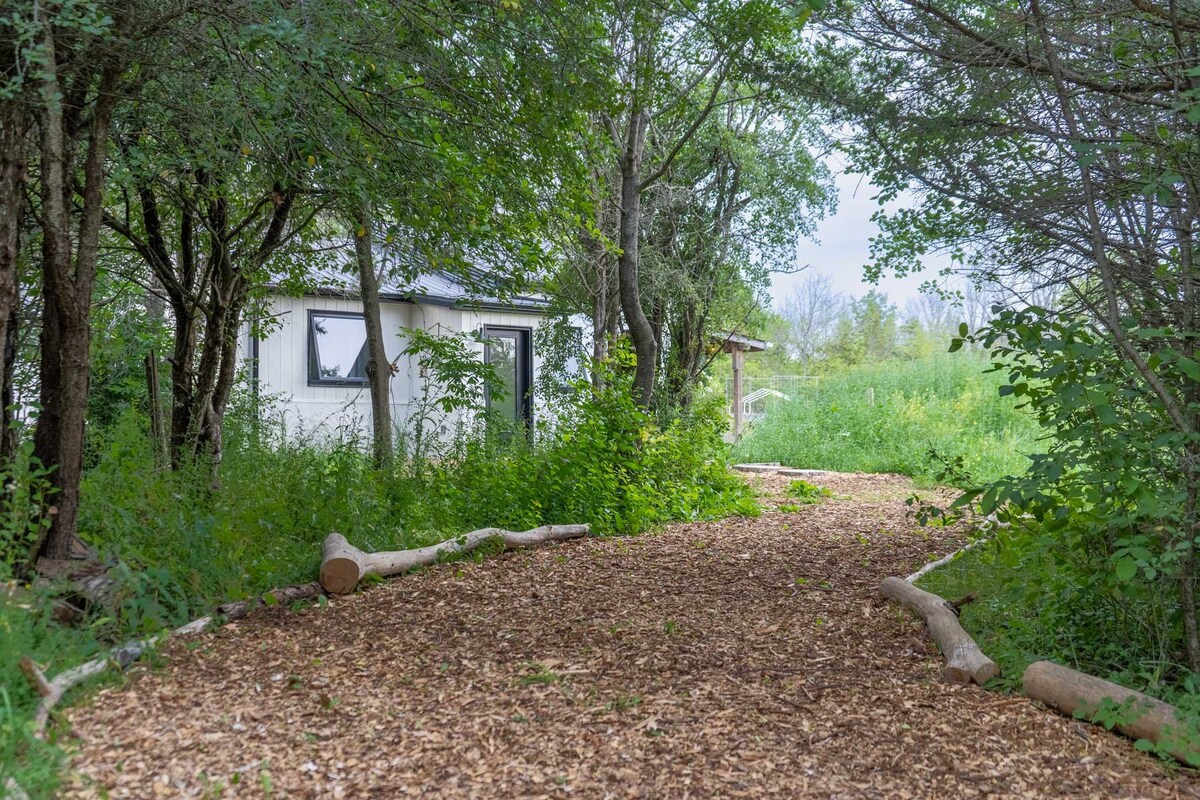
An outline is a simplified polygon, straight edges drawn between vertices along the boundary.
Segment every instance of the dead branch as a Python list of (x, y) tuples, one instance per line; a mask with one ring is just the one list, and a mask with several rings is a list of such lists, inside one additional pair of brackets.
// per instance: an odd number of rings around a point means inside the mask
[(962, 555), (986, 543), (991, 539), (982, 538), (970, 543), (962, 548), (942, 558), (925, 565), (916, 572), (903, 579), (910, 583), (914, 583), (927, 574), (940, 567), (950, 563)]
[(146, 639), (129, 642), (113, 650), (109, 655), (66, 670), (50, 681), (34, 662), (28, 657), (21, 658), (20, 667), (42, 699), (34, 713), (34, 733), (39, 738), (43, 738), (52, 709), (70, 689), (96, 675), (100, 674), (113, 667), (123, 670), (160, 642), (170, 638), (203, 632), (212, 621), (212, 617), (203, 617), (178, 628), (168, 633)]
[(310, 582), (272, 590), (262, 596), (223, 604), (217, 607), (216, 613), (221, 616), (227, 621), (234, 621), (244, 617), (252, 610), (267, 605), (290, 603), (301, 600), (311, 599), (324, 594), (324, 590), (319, 583)]

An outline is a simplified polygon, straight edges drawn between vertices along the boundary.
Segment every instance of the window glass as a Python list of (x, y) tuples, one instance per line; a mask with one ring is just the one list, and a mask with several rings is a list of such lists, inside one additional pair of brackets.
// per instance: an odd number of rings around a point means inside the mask
[(488, 361), (494, 368), (499, 379), (499, 387), (501, 392), (491, 398), (491, 406), (505, 422), (515, 424), (518, 418), (522, 394), (518, 382), (517, 347), (517, 337), (515, 333), (492, 331), (488, 335), (490, 340), (488, 356)]
[(357, 383), (366, 381), (367, 352), (365, 323), (362, 315), (326, 315), (313, 313), (311, 317), (310, 334), (310, 382)]
[(492, 365), (499, 380), (498, 392), (488, 391), (487, 406), (513, 428), (532, 423), (532, 361), (531, 330), (524, 328), (501, 328), (488, 326), (483, 333), (487, 337), (486, 360)]

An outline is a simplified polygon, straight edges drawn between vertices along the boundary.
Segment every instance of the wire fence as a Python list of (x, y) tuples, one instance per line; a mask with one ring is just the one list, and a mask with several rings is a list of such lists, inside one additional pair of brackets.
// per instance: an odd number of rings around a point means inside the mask
[[(819, 389), (820, 376), (780, 375), (782, 376), (766, 376), (744, 377), (742, 384), (742, 394), (743, 418), (748, 421), (760, 418), (765, 415), (771, 406), (779, 402), (785, 402), (804, 392)], [(731, 416), (733, 411), (733, 381), (730, 377), (726, 382), (726, 402)]]

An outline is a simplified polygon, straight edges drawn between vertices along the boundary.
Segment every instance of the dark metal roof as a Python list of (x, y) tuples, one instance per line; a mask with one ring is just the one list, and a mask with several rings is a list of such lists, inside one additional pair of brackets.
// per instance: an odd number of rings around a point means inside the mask
[[(415, 279), (407, 280), (401, 273), (413, 274), (417, 269), (389, 270), (386, 266), (402, 259), (395, 249), (375, 246), (375, 263), (384, 267), (380, 272), (380, 298), (385, 301), (422, 303), (449, 307), (488, 310), (516, 310), (534, 313), (546, 313), (551, 305), (546, 297), (532, 293), (519, 293), (511, 290), (512, 278), (499, 271), (470, 266), (454, 270), (424, 265)], [(330, 242), (313, 250), (313, 258), (305, 270), (305, 277), (302, 281), (288, 280), (280, 273), (273, 277), (270, 287), (278, 291), (297, 290), (309, 295), (329, 297), (359, 298), (359, 285), (352, 243)]]

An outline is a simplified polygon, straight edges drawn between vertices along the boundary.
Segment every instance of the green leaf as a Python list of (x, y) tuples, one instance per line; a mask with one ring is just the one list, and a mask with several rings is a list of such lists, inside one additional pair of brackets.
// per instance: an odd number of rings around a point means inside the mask
[(1128, 582), (1136, 575), (1137, 569), (1136, 561), (1131, 557), (1126, 556), (1119, 561), (1116, 566), (1115, 571), (1118, 580), (1124, 582)]
[(1179, 368), (1187, 377), (1196, 382), (1200, 382), (1200, 363), (1186, 356), (1180, 356), (1177, 361), (1177, 364)]

